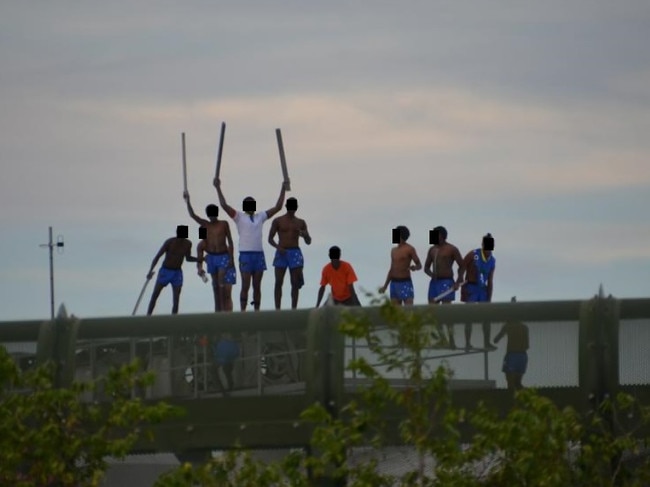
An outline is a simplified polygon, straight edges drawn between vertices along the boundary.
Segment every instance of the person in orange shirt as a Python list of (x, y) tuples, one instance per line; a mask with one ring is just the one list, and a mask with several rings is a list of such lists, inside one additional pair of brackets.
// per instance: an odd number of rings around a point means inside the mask
[(330, 284), (332, 297), (335, 305), (354, 306), (361, 306), (355, 291), (353, 283), (357, 281), (357, 277), (354, 270), (350, 264), (340, 259), (341, 251), (338, 246), (332, 246), (329, 250), (329, 256), (331, 262), (323, 267), (320, 287), (317, 300), (316, 307), (319, 307), (324, 294), (326, 285)]

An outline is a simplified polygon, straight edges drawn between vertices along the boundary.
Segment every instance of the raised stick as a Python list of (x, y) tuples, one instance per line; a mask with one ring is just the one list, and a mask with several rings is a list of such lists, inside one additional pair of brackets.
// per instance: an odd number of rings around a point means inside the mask
[(151, 279), (147, 278), (142, 288), (136, 303), (133, 310), (132, 315), (135, 315), (145, 291), (148, 284)]
[(225, 136), (225, 130), (226, 126), (225, 122), (222, 122), (221, 126), (220, 139), (218, 151), (217, 156), (215, 176), (218, 179), (220, 175), (220, 169), (223, 149), (223, 145)]
[(182, 160), (183, 174), (183, 178), (184, 192), (187, 193), (187, 179), (186, 158), (186, 149), (185, 138), (185, 134), (183, 131), (182, 136)]
[(281, 165), (284, 181), (286, 184), (286, 190), (289, 191), (291, 190), (290, 185), (290, 181), (287, 168), (286, 161), (283, 144), (281, 132), (280, 128), (276, 128), (276, 135), (278, 146), (280, 158)]

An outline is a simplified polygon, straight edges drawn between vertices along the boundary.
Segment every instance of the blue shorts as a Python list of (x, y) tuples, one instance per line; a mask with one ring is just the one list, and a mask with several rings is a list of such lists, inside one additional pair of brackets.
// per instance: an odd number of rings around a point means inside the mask
[(274, 267), (286, 269), (288, 267), (289, 269), (300, 268), (304, 267), (304, 262), (303, 255), (299, 247), (293, 247), (291, 248), (286, 248), (284, 254), (277, 250), (276, 251), (273, 263)]
[(166, 285), (171, 283), (172, 287), (181, 287), (183, 283), (183, 274), (181, 269), (169, 269), (162, 266), (159, 271), (156, 283), (165, 287)]
[(239, 255), (239, 267), (241, 273), (253, 273), (267, 270), (264, 253), (263, 251), (242, 251)]
[(221, 338), (217, 343), (213, 345), (213, 351), (215, 362), (219, 365), (225, 365), (233, 363), (240, 355), (240, 349), (238, 343), (231, 339), (225, 339)]
[(488, 295), (487, 288), (475, 283), (466, 283), (463, 290), (464, 292), (464, 302), (488, 302)]
[(414, 290), (411, 278), (407, 279), (403, 279), (391, 280), (390, 285), (390, 298), (402, 301), (405, 300), (414, 298)]
[[(444, 292), (450, 289), (453, 289), (455, 283), (452, 278), (446, 278), (442, 279), (431, 279), (429, 286), (428, 295), (428, 299), (431, 300), (435, 298)], [(449, 294), (448, 294), (441, 299), (441, 301), (455, 301), (455, 291)]]
[(230, 263), (230, 258), (228, 252), (224, 252), (220, 253), (206, 253), (205, 257), (205, 261), (207, 265), (207, 270), (208, 274), (213, 274), (217, 273), (219, 269), (227, 269)]
[(528, 359), (526, 352), (507, 352), (505, 356), (503, 361), (502, 372), (506, 373), (521, 374), (523, 375), (526, 372)]
[(224, 278), (224, 283), (228, 285), (232, 285), (236, 284), (236, 268), (232, 265), (226, 269), (226, 272)]

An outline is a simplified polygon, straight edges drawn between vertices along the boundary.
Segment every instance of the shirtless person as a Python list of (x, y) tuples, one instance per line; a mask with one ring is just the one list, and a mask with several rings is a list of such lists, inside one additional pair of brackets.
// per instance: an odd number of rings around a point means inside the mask
[(390, 295), (391, 301), (395, 304), (413, 305), (414, 291), (410, 272), (421, 269), (422, 265), (414, 247), (406, 243), (410, 235), (408, 228), (404, 226), (399, 226), (393, 230), (393, 243), (399, 244), (391, 250), (391, 266), (388, 272), (384, 286), (378, 291), (384, 294), (390, 283)]
[[(464, 265), (462, 270), (466, 271), (466, 282), (461, 291), (461, 301), (468, 303), (491, 302), (493, 287), (493, 278), (495, 267), (495, 259), (493, 255), (494, 245), (494, 239), (490, 233), (483, 236), (481, 248), (475, 249), (469, 252), (464, 259)], [(496, 348), (490, 343), (491, 326), (489, 322), (483, 322), (484, 344), (484, 348), (493, 350)], [(471, 341), (472, 324), (466, 324), (465, 329), (466, 349), (472, 348)], [(463, 272), (459, 271), (458, 281), (463, 278)]]
[(222, 192), (220, 180), (216, 177), (213, 182), (218, 194), (220, 205), (235, 222), (237, 226), (239, 237), (239, 263), (242, 280), (242, 286), (240, 294), (240, 302), (241, 312), (246, 310), (249, 289), (252, 281), (253, 289), (253, 304), (256, 311), (260, 310), (261, 298), (261, 284), (263, 273), (266, 269), (266, 264), (263, 250), (262, 227), (264, 222), (279, 212), (284, 202), (286, 183), (283, 182), (279, 198), (275, 206), (260, 213), (256, 213), (256, 202), (251, 196), (244, 198), (241, 213), (228, 205)]
[(233, 243), (228, 222), (218, 219), (219, 208), (213, 204), (207, 205), (206, 210), (207, 220), (196, 215), (191, 205), (189, 193), (184, 192), (183, 197), (186, 201), (188, 213), (199, 225), (207, 230), (204, 243), (198, 243), (206, 253), (205, 260), (207, 264), (207, 271), (211, 276), (215, 307), (215, 311), (232, 311), (232, 304), (228, 310), (224, 293), (226, 270), (234, 265), (233, 260)]
[[(299, 238), (303, 237), (308, 246), (311, 242), (311, 238), (308, 232), (306, 222), (302, 219), (296, 217), (295, 213), (298, 207), (296, 198), (287, 198), (286, 205), (287, 213), (273, 220), (269, 234), (268, 241), (272, 247), (277, 248), (273, 264), (275, 268), (275, 287), (274, 291), (275, 307), (278, 311), (281, 307), (282, 289), (286, 268), (290, 268), (291, 292), (291, 308), (296, 310), (299, 296), (299, 289), (304, 285), (303, 270), (304, 262), (302, 253), (299, 247)], [(278, 244), (274, 239), (276, 232), (278, 236)]]
[[(498, 343), (503, 336), (507, 336), (507, 343), (506, 354), (503, 361), (502, 371), (505, 375), (508, 389), (512, 391), (518, 390), (523, 388), (522, 381), (523, 376), (526, 372), (528, 360), (527, 351), (529, 347), (529, 331), (526, 325), (518, 321), (510, 321), (505, 323), (500, 331), (494, 338), (494, 344)], [(510, 302), (516, 302), (516, 297), (512, 297)]]
[[(220, 291), (220, 307), (215, 311), (232, 311), (233, 307), (232, 298), (232, 287), (236, 282), (236, 272), (234, 264), (232, 245), (229, 248), (229, 264), (226, 269), (223, 281), (223, 285), (219, 287)], [(197, 246), (197, 272), (199, 276), (204, 277), (206, 273), (203, 267), (203, 262), (206, 261), (205, 256), (207, 245), (207, 229), (204, 227), (199, 227), (199, 237), (200, 241)], [(213, 275), (212, 283), (214, 288), (215, 280)], [(215, 300), (215, 306), (218, 304)], [(204, 281), (207, 282), (207, 277)]]
[[(430, 242), (432, 245), (428, 251), (424, 266), (424, 273), (431, 277), (428, 294), (428, 300), (431, 305), (440, 302), (444, 304), (451, 304), (455, 299), (455, 292), (463, 281), (457, 280), (454, 283), (452, 266), (454, 262), (458, 265), (459, 273), (459, 277), (463, 272), (463, 259), (459, 250), (456, 246), (447, 242), (447, 231), (443, 226), (438, 226), (431, 231), (430, 238)], [(456, 348), (453, 332), (453, 324), (447, 324), (448, 334), (448, 342), (452, 350)], [(442, 325), (438, 323), (438, 332), (440, 339), (440, 344), (447, 342), (442, 329)], [(455, 291), (443, 297), (438, 301), (434, 298), (452, 289)]]
[(173, 303), (172, 314), (178, 314), (179, 301), (183, 280), (183, 276), (181, 267), (185, 258), (189, 262), (195, 262), (198, 260), (190, 254), (192, 245), (188, 238), (188, 227), (184, 225), (178, 225), (176, 232), (176, 237), (167, 239), (162, 246), (154, 258), (149, 271), (147, 275), (147, 279), (151, 279), (154, 273), (154, 269), (158, 261), (164, 254), (165, 256), (163, 263), (159, 271), (157, 280), (151, 298), (148, 308), (147, 315), (151, 315), (161, 291), (167, 284), (171, 283), (173, 292)]

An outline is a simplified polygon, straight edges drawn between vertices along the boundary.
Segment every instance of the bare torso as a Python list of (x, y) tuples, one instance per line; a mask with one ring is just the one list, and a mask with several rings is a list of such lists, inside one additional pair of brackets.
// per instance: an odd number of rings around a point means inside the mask
[(411, 273), (410, 266), (416, 251), (410, 244), (404, 243), (399, 245), (391, 250), (391, 262), (390, 275), (391, 279), (406, 279), (411, 277)]
[(443, 243), (445, 244), (432, 246), (428, 252), (427, 261), (430, 265), (431, 273), (435, 279), (453, 279), (453, 265), (457, 258), (460, 254), (457, 248), (453, 245), (448, 243)]
[(226, 236), (228, 234), (229, 226), (227, 222), (222, 220), (214, 221), (203, 225), (207, 228), (207, 238), (205, 239), (204, 250), (209, 253), (213, 254), (226, 252), (228, 250)]
[(189, 240), (181, 238), (170, 238), (165, 243), (165, 257), (162, 265), (166, 268), (171, 269), (180, 269), (185, 257), (191, 252), (191, 243)]
[(288, 215), (284, 215), (279, 217), (275, 220), (278, 237), (278, 245), (283, 248), (299, 247), (299, 239), (301, 232), (306, 230), (306, 224), (304, 220), (296, 217), (292, 217)]

